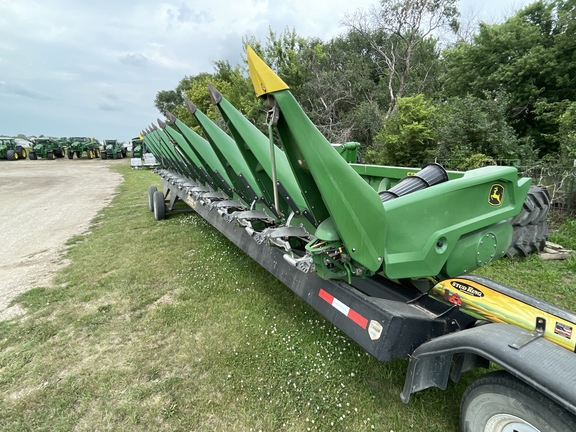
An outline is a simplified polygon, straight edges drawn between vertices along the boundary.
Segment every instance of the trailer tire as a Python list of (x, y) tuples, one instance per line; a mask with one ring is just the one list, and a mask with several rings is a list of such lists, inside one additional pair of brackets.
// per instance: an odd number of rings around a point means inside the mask
[(164, 196), (163, 192), (159, 191), (155, 191), (153, 196), (154, 206), (154, 214), (155, 220), (159, 221), (165, 219), (166, 211)]
[(157, 191), (157, 187), (155, 186), (149, 186), (148, 191), (148, 198), (149, 208), (152, 213), (154, 210), (154, 201), (153, 197), (155, 192)]
[(486, 374), (474, 381), (466, 390), (463, 395), (460, 409), (461, 432), (503, 432), (507, 431), (540, 432), (570, 432), (576, 430), (576, 417), (553, 401), (506, 371), (501, 370)]

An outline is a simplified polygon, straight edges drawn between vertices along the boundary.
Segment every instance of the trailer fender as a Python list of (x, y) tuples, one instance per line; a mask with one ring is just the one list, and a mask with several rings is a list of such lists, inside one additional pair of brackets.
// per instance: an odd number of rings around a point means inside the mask
[(477, 367), (488, 367), (491, 361), (551, 399), (570, 412), (576, 415), (576, 376), (573, 371), (576, 370), (576, 354), (539, 336), (538, 331), (530, 332), (514, 325), (491, 323), (436, 338), (419, 346), (410, 357), (409, 365), (401, 398), (403, 402), (408, 403), (411, 394), (430, 387), (446, 388), (449, 376), (457, 383), (461, 373)]

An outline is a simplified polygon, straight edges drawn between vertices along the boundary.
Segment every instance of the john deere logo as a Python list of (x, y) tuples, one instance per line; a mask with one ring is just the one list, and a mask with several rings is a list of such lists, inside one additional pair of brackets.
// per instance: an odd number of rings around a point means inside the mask
[(502, 204), (503, 200), (504, 192), (504, 188), (502, 185), (498, 184), (493, 184), (490, 190), (489, 198), (488, 200), (490, 205), (495, 206), (499, 206)]

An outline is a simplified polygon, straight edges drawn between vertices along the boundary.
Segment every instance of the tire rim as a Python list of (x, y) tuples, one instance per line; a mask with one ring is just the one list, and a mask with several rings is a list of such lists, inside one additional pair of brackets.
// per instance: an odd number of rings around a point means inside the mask
[(541, 431), (528, 422), (513, 415), (507, 414), (498, 414), (491, 417), (486, 424), (483, 432), (541, 432)]

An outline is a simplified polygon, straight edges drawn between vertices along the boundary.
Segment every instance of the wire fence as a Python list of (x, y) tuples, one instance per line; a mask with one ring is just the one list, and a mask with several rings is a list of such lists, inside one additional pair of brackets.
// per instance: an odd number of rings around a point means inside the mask
[(551, 198), (551, 211), (560, 212), (569, 215), (576, 215), (576, 166), (569, 167), (545, 165), (538, 165), (530, 167), (519, 167), (518, 170), (521, 175), (525, 177), (531, 177), (533, 180), (533, 184), (543, 185), (547, 188)]

